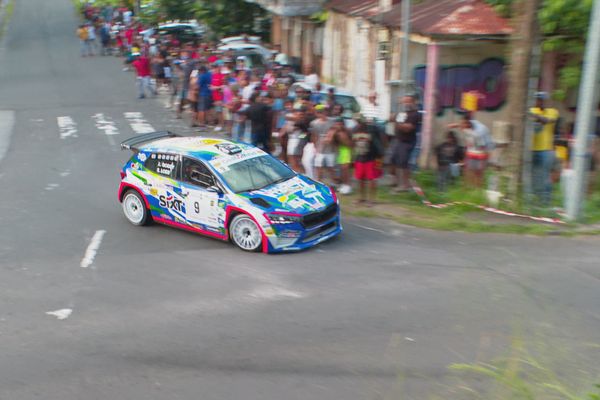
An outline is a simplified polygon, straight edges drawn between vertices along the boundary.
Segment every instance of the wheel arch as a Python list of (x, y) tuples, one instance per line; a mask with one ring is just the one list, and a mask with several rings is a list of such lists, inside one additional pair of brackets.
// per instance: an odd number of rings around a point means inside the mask
[(138, 193), (142, 198), (147, 209), (150, 210), (150, 205), (146, 197), (142, 191), (140, 189), (133, 185), (125, 183), (122, 182), (119, 189), (119, 197), (118, 195), (119, 202), (122, 202), (124, 197), (127, 192), (127, 191), (132, 190)]
[(226, 208), (226, 218), (225, 222), (226, 232), (227, 238), (230, 240), (229, 226), (234, 217), (241, 214), (245, 215), (251, 218), (257, 226), (261, 234), (262, 240), (262, 245), (261, 250), (264, 254), (269, 252), (269, 245), (268, 238), (265, 233), (261, 224), (257, 221), (255, 217), (245, 210), (231, 205)]

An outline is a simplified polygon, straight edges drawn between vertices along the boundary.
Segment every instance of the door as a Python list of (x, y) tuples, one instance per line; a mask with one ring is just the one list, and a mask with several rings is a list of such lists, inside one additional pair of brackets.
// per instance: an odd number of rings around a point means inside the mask
[(222, 199), (223, 195), (217, 185), (216, 179), (210, 170), (202, 163), (196, 160), (184, 158), (183, 162), (182, 185), (182, 195), (184, 196), (185, 210), (185, 217), (188, 222), (201, 225), (210, 230), (219, 230), (224, 229), (224, 211)]
[(183, 218), (183, 199), (178, 193), (178, 182), (180, 173), (181, 157), (180, 155), (164, 153), (152, 153), (146, 158), (144, 167), (155, 174), (145, 174), (144, 190), (147, 194), (151, 206), (151, 212), (153, 216), (160, 217), (168, 216), (169, 219)]

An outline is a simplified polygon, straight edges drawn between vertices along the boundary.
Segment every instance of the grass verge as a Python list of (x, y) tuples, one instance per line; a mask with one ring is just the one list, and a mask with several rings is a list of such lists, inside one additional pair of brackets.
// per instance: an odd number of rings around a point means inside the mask
[[(435, 204), (456, 202), (471, 203), (455, 205), (442, 209), (436, 209), (423, 205), (419, 196), (413, 192), (394, 194), (386, 187), (379, 187), (378, 192), (378, 205), (369, 208), (354, 205), (357, 195), (341, 196), (342, 207), (347, 214), (360, 217), (377, 217), (385, 219), (390, 219), (403, 224), (430, 229), (449, 231), (504, 233), (542, 235), (559, 233), (566, 235), (575, 234), (576, 224), (563, 224), (559, 225), (535, 222), (517, 217), (497, 217), (478, 208), (474, 205), (486, 205), (486, 195), (483, 189), (467, 189), (459, 182), (449, 188), (448, 192), (441, 193), (437, 191), (435, 174), (427, 171), (415, 174), (415, 180), (425, 193), (429, 201)], [(519, 206), (508, 203), (502, 203), (497, 208), (507, 211), (535, 216), (558, 218), (558, 214), (553, 209), (534, 209), (526, 210)], [(586, 223), (590, 223), (600, 220), (600, 193), (596, 199), (593, 195), (586, 204), (586, 209), (591, 209), (586, 214)]]

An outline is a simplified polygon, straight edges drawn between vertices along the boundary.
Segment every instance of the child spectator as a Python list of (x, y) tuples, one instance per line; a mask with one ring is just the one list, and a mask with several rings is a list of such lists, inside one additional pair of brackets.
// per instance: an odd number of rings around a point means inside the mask
[(382, 172), (378, 160), (383, 154), (383, 145), (379, 134), (373, 125), (368, 125), (361, 121), (352, 136), (353, 148), (355, 156), (355, 177), (359, 182), (359, 198), (356, 202), (360, 204), (366, 203), (371, 206), (375, 204), (377, 188), (377, 179), (381, 176)]
[(459, 144), (456, 135), (453, 131), (448, 131), (444, 142), (438, 145), (435, 150), (438, 168), (437, 181), (438, 190), (442, 192), (446, 191), (448, 182), (459, 176), (460, 172), (460, 164), (464, 157), (464, 149)]
[(352, 139), (342, 117), (336, 117), (333, 127), (335, 131), (335, 136), (334, 140), (337, 145), (337, 163), (340, 169), (340, 185), (339, 190), (340, 194), (346, 195), (352, 193), (352, 188), (350, 184), (350, 171), (352, 160)]

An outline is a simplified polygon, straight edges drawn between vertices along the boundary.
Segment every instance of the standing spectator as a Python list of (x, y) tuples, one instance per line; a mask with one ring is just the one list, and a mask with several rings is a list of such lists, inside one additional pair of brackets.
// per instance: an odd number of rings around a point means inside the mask
[(378, 165), (378, 160), (383, 154), (383, 147), (380, 135), (377, 130), (361, 121), (358, 125), (356, 130), (352, 135), (353, 149), (355, 156), (355, 177), (359, 182), (359, 198), (357, 202), (360, 204), (365, 202), (369, 205), (375, 205), (377, 189), (377, 179), (381, 176), (382, 172)]
[(122, 13), (123, 24), (128, 25), (132, 22), (132, 17), (133, 13), (132, 11), (128, 9), (124, 9)]
[(81, 50), (81, 56), (84, 57), (91, 55), (88, 40), (88, 31), (86, 26), (84, 25), (80, 25), (76, 32), (77, 35), (80, 40)]
[(554, 136), (556, 123), (560, 115), (558, 110), (554, 108), (545, 108), (545, 101), (548, 97), (547, 93), (539, 91), (536, 95), (536, 103), (535, 107), (531, 108), (529, 113), (534, 122), (534, 134), (532, 146), (532, 173), (533, 191), (539, 197), (543, 204), (547, 205), (551, 202), (552, 186), (551, 174), (554, 164)]
[(92, 23), (88, 23), (87, 28), (88, 36), (87, 34), (87, 39), (89, 51), (91, 56), (95, 55), (96, 39), (96, 34), (94, 25)]
[(207, 122), (207, 114), (210, 110), (212, 106), (212, 91), (211, 89), (212, 75), (204, 65), (201, 65), (198, 70), (198, 79), (197, 84), (198, 90), (197, 121), (200, 126), (205, 126)]
[(281, 141), (286, 147), (285, 152), (287, 160), (293, 170), (300, 172), (303, 172), (301, 160), (304, 146), (307, 144), (308, 134), (308, 126), (304, 108), (293, 111), (290, 106), (286, 122), (281, 131)]
[(466, 146), (465, 163), (465, 179), (468, 186), (480, 188), (483, 187), (484, 176), (484, 172), (486, 168), (490, 150), (490, 140), (489, 130), (482, 124), (478, 121), (472, 120), (468, 114), (461, 116), (461, 122), (458, 124), (451, 124), (447, 127), (451, 129), (459, 127), (461, 129)]
[(150, 61), (146, 56), (142, 54), (136, 60), (132, 62), (132, 64), (136, 71), (137, 79), (136, 77), (137, 82), (139, 97), (141, 99), (145, 98), (145, 90), (147, 89), (152, 95), (156, 95), (156, 90), (152, 86), (151, 80), (151, 76)]
[(199, 87), (198, 83), (200, 78), (200, 73), (196, 63), (190, 75), (189, 82), (189, 87), (187, 91), (187, 101), (189, 105), (189, 108), (192, 114), (191, 124), (192, 128), (198, 126), (197, 116), (198, 110), (198, 99)]
[(110, 43), (111, 39), (110, 30), (110, 24), (107, 22), (102, 22), (101, 25), (99, 32), (100, 39), (101, 43), (101, 55), (105, 56), (106, 55), (110, 55)]
[(312, 141), (315, 145), (316, 150), (315, 163), (317, 179), (322, 180), (326, 172), (333, 181), (333, 169), (336, 163), (336, 156), (334, 138), (334, 132), (330, 132), (333, 123), (327, 116), (325, 105), (319, 105), (315, 107), (317, 118), (310, 123), (309, 128), (312, 137)]
[(225, 84), (225, 77), (221, 72), (221, 68), (217, 62), (212, 64), (211, 73), (210, 89), (212, 93), (212, 113), (211, 120), (216, 121), (216, 126), (215, 131), (220, 131), (224, 128), (223, 99), (223, 88)]
[(378, 125), (385, 120), (380, 106), (377, 100), (377, 92), (372, 92), (368, 94), (367, 102), (361, 107), (361, 113), (365, 118), (368, 122), (373, 122)]
[(464, 157), (464, 150), (459, 144), (456, 135), (453, 131), (448, 131), (446, 137), (445, 141), (438, 145), (435, 150), (437, 161), (438, 172), (437, 173), (437, 186), (439, 191), (443, 192), (447, 189), (448, 182), (450, 182), (460, 174), (460, 164)]
[(274, 62), (282, 66), (284, 66), (288, 65), (289, 61), (288, 56), (284, 53), (281, 50), (281, 45), (277, 44), (279, 45), (275, 45), (274, 51), (275, 50)]
[(340, 194), (345, 195), (352, 193), (352, 188), (350, 184), (350, 172), (352, 160), (352, 148), (353, 144), (352, 139), (342, 117), (336, 117), (334, 123), (333, 128), (335, 131), (335, 136), (334, 140), (337, 145), (337, 164), (340, 169), (340, 185), (339, 190)]
[(315, 88), (311, 93), (309, 99), (309, 101), (315, 105), (324, 103), (324, 95), (321, 93), (322, 87), (321, 83), (317, 82), (315, 86)]
[(250, 123), (251, 135), (251, 143), (256, 146), (267, 152), (270, 152), (270, 145), (269, 141), (271, 124), (270, 121), (270, 108), (262, 102), (258, 101), (259, 93), (254, 93), (250, 98), (249, 106), (242, 112)]
[(411, 154), (417, 142), (417, 131), (420, 124), (421, 117), (419, 113), (413, 96), (408, 95), (401, 98), (401, 110), (397, 115), (395, 119), (395, 132), (396, 140), (392, 149), (392, 163), (399, 171), (396, 170), (395, 179), (395, 191), (396, 193), (410, 190), (410, 175), (409, 162)]
[[(180, 69), (180, 74), (181, 80), (179, 95), (180, 100), (177, 111), (177, 118), (181, 118), (184, 107), (188, 102), (188, 92), (190, 89), (190, 78), (192, 73), (195, 69), (196, 63), (193, 59), (191, 59), (189, 51), (183, 51), (179, 60), (178, 65)], [(193, 85), (193, 90), (196, 90), (197, 85)], [(195, 112), (195, 108), (191, 111)]]
[(308, 85), (312, 91), (315, 91), (320, 83), (320, 81), (319, 77), (316, 73), (314, 66), (310, 65), (306, 65), (308, 66), (305, 66), (305, 71), (306, 77), (305, 75), (304, 83)]

